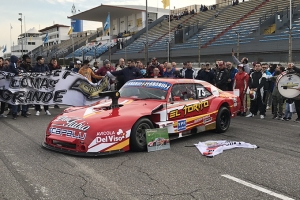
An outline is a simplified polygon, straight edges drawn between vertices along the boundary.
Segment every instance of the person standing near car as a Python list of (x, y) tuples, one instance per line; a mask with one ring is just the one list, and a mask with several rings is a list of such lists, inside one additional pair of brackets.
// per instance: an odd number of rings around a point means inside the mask
[(116, 76), (123, 75), (124, 77), (124, 84), (128, 81), (135, 79), (143, 78), (143, 76), (140, 71), (136, 66), (136, 64), (134, 60), (130, 60), (129, 62), (130, 64), (129, 66), (122, 69), (122, 70), (111, 72), (107, 72), (107, 73), (111, 78), (115, 78), (116, 77), (111, 77), (111, 75)]
[(192, 68), (192, 64), (189, 60), (186, 64), (186, 69), (183, 69), (181, 74), (183, 78), (190, 79), (194, 79), (196, 78), (198, 73), (196, 69)]
[(241, 100), (240, 115), (242, 116), (246, 116), (247, 108), (247, 96), (246, 92), (248, 87), (249, 76), (244, 70), (244, 66), (243, 64), (239, 64), (238, 67), (238, 71), (235, 75), (233, 85), (233, 89), (238, 89), (239, 91), (240, 102)]
[[(21, 73), (25, 73), (26, 71), (24, 69), (17, 65), (18, 59), (16, 56), (12, 55), (10, 58), (11, 61), (9, 66), (7, 72), (14, 73), (14, 76), (18, 76)], [(10, 109), (11, 109), (12, 118), (15, 119), (17, 118), (18, 108), (20, 106), (16, 105), (11, 105)], [(23, 105), (22, 108), (22, 116), (27, 117), (27, 105)]]
[[(107, 73), (107, 71), (111, 72), (115, 71), (115, 69), (112, 65), (111, 67), (111, 64), (109, 60), (105, 60), (104, 62), (104, 66), (101, 67), (96, 73), (96, 75), (105, 76)], [(111, 80), (110, 82), (111, 86), (111, 91), (114, 91), (115, 89), (115, 82)]]
[(256, 95), (256, 98), (252, 99), (250, 103), (250, 113), (245, 117), (254, 117), (254, 114), (255, 116), (259, 110), (260, 114), (260, 118), (263, 119), (265, 118), (265, 110), (263, 98), (264, 94), (264, 88), (266, 80), (266, 74), (262, 72), (262, 67), (260, 63), (258, 61), (255, 66), (255, 70), (254, 72), (250, 74), (249, 81), (248, 86), (249, 84), (250, 93), (252, 93)]
[(218, 66), (218, 70), (216, 76), (216, 87), (217, 87), (222, 90), (225, 91), (229, 90), (228, 89), (228, 80), (230, 77), (230, 75), (226, 67), (225, 68), (225, 63), (223, 61), (219, 61)]
[[(37, 62), (35, 66), (33, 67), (32, 72), (36, 72), (41, 73), (49, 72), (50, 71), (48, 66), (44, 64), (44, 58), (42, 56), (38, 56), (36, 60)], [(39, 104), (35, 105), (36, 115), (39, 116), (40, 114), (41, 109), (41, 105), (37, 105)], [(46, 115), (51, 115), (51, 113), (49, 111), (49, 106), (47, 105), (43, 105), (44, 109)]]
[[(50, 71), (62, 69), (62, 68), (58, 63), (56, 58), (52, 58), (50, 64), (49, 65), (49, 69)], [(59, 109), (60, 107), (58, 105), (54, 105), (54, 109), (55, 108)]]
[(84, 60), (83, 62), (83, 66), (80, 69), (78, 73), (82, 75), (88, 79), (88, 81), (92, 82), (92, 77), (98, 80), (102, 79), (104, 77), (96, 75), (95, 74), (89, 66), (89, 62), (88, 60)]

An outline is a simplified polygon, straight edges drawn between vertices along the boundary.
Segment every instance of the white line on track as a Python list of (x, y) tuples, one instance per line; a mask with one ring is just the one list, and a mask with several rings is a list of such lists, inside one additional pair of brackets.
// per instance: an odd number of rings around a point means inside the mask
[(284, 200), (294, 200), (294, 199), (274, 192), (261, 187), (247, 182), (242, 180), (226, 174), (224, 175), (220, 175), (222, 176), (229, 179), (246, 186), (257, 190), (267, 194), (278, 198)]

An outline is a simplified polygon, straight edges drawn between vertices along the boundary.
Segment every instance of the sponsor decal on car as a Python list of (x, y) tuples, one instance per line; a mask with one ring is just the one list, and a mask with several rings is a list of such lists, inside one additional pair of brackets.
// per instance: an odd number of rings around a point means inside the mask
[(201, 101), (197, 103), (189, 105), (185, 105), (182, 109), (178, 109), (170, 111), (169, 113), (169, 117), (170, 119), (181, 116), (183, 114), (184, 116), (188, 114), (193, 112), (197, 112), (201, 111), (205, 108), (209, 107), (209, 101), (207, 100), (205, 101)]
[(111, 131), (107, 131), (97, 132), (96, 140), (96, 144), (101, 143), (113, 143), (122, 141), (126, 137), (126, 133), (124, 133), (122, 129), (118, 129), (120, 130), (117, 132)]
[(179, 120), (178, 122), (178, 126), (177, 130), (179, 131), (183, 131), (186, 130), (186, 120), (185, 119), (183, 120)]
[(60, 122), (58, 121), (65, 122), (65, 124), (61, 125), (58, 126), (62, 126), (75, 129), (83, 131), (87, 131), (90, 127), (87, 122), (83, 121), (81, 120), (83, 119), (77, 118), (70, 118), (66, 116), (61, 116), (59, 117), (55, 120), (53, 121), (56, 122)]
[(158, 81), (149, 81), (139, 80), (135, 80), (137, 81), (132, 81), (128, 82), (124, 85), (125, 87), (128, 86), (136, 86), (152, 88), (156, 88), (164, 90), (168, 90), (172, 85), (171, 83)]
[(49, 129), (49, 133), (51, 134), (63, 136), (64, 134), (66, 137), (73, 138), (83, 140), (85, 140), (86, 136), (86, 133), (82, 133), (80, 132), (76, 134), (76, 132), (72, 130), (63, 129), (59, 128), (52, 127)]

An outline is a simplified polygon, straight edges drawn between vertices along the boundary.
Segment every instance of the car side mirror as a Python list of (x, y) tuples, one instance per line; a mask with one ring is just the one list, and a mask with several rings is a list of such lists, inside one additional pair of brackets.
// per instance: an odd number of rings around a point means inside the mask
[(178, 96), (174, 96), (174, 101), (180, 101), (180, 97)]

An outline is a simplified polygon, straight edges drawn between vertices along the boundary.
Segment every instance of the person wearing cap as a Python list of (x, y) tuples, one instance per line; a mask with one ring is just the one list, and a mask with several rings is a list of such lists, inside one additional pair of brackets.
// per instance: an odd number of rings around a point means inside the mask
[(92, 77), (98, 80), (102, 79), (104, 77), (96, 75), (95, 74), (89, 66), (89, 62), (88, 60), (84, 60), (83, 62), (83, 66), (80, 69), (78, 73), (82, 75), (87, 78), (91, 83), (92, 81)]
[(246, 93), (248, 86), (249, 76), (244, 70), (244, 66), (243, 64), (239, 64), (237, 68), (238, 68), (238, 72), (235, 74), (233, 84), (233, 89), (238, 89), (239, 91), (239, 97), (241, 102), (240, 113), (238, 113), (238, 115), (245, 116), (246, 116), (247, 110), (247, 98)]
[(79, 60), (75, 62), (74, 68), (72, 68), (72, 71), (76, 73), (78, 73), (81, 67), (81, 60), (80, 62)]
[[(111, 72), (116, 71), (114, 67), (112, 66), (111, 65), (110, 61), (106, 59), (104, 62), (104, 66), (101, 67), (96, 73), (96, 75), (103, 76), (105, 76), (107, 73), (107, 71)], [(111, 90), (114, 91), (115, 89), (115, 82), (111, 80), (110, 85), (111, 83)]]
[(214, 74), (210, 68), (210, 64), (208, 63), (204, 64), (201, 65), (201, 70), (198, 71), (198, 75), (197, 75), (196, 79), (205, 81), (213, 85), (215, 85), (215, 78)]
[[(38, 56), (36, 60), (37, 62), (35, 66), (33, 67), (32, 72), (37, 72), (41, 73), (48, 72), (50, 71), (47, 65), (44, 64), (44, 58), (42, 56)], [(41, 109), (41, 105), (35, 105), (36, 115), (39, 116), (40, 114)], [(49, 106), (47, 105), (43, 105), (44, 110), (46, 115), (51, 115), (51, 113), (49, 111)]]
[(265, 112), (266, 112), (264, 103), (263, 99), (264, 95), (264, 87), (266, 80), (266, 74), (262, 72), (262, 67), (260, 62), (257, 62), (255, 67), (255, 71), (254, 72), (250, 74), (248, 83), (250, 91), (255, 91), (255, 92), (257, 96), (255, 99), (250, 101), (250, 113), (245, 117), (253, 117), (258, 114), (257, 113), (259, 110), (260, 114), (260, 118), (263, 119), (265, 118)]
[(248, 62), (248, 58), (244, 57), (240, 62), (235, 56), (234, 50), (233, 52), (232, 50), (232, 54), (233, 62), (237, 65), (242, 64), (244, 65), (244, 69), (247, 74), (250, 74), (250, 68)]
[(230, 77), (230, 75), (226, 67), (225, 68), (225, 63), (223, 61), (219, 61), (218, 64), (218, 70), (216, 76), (216, 87), (217, 87), (222, 90), (225, 91), (229, 90), (228, 89), (228, 84), (227, 86), (228, 80)]

